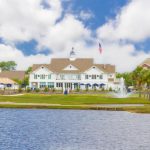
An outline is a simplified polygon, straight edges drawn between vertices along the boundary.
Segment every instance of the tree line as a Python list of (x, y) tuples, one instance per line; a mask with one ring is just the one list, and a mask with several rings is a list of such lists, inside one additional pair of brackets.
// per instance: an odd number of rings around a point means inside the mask
[(0, 62), (0, 67), (2, 71), (11, 71), (16, 70), (17, 65), (15, 61), (4, 61)]
[[(17, 66), (17, 63), (14, 61), (1, 61), (0, 63), (0, 67), (1, 71), (15, 71)], [(22, 80), (17, 79), (13, 79), (14, 81), (18, 83), (20, 87), (27, 87), (25, 86), (29, 85), (29, 74), (32, 70), (32, 67), (28, 67), (28, 68), (25, 72), (25, 78)]]
[(125, 83), (127, 87), (132, 86), (134, 86), (135, 89), (139, 91), (146, 90), (150, 89), (150, 69), (145, 69), (142, 67), (137, 67), (134, 71), (130, 72), (121, 73), (117, 73), (117, 76), (115, 77), (119, 78), (123, 77), (125, 79)]

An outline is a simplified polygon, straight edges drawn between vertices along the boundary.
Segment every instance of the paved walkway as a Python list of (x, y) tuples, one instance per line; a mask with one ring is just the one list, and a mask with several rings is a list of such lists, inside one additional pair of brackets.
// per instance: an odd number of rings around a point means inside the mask
[(91, 105), (67, 105), (59, 104), (55, 104), (41, 103), (21, 103), (11, 102), (7, 101), (9, 102), (0, 102), (0, 105), (26, 105), (31, 106), (29, 105), (34, 106), (93, 106)]
[(7, 101), (9, 102), (0, 102), (0, 105), (22, 105), (26, 106), (24, 105), (31, 106), (76, 106), (83, 107), (81, 106), (89, 107), (87, 106), (94, 107), (123, 107), (136, 106), (134, 107), (139, 106), (144, 106), (144, 104), (93, 104), (85, 105), (87, 104), (79, 105), (70, 105), (64, 104), (66, 105), (62, 104), (56, 104), (42, 103), (21, 103), (11, 102)]
[(12, 95), (2, 95), (5, 96), (21, 96), (25, 94), (14, 94)]

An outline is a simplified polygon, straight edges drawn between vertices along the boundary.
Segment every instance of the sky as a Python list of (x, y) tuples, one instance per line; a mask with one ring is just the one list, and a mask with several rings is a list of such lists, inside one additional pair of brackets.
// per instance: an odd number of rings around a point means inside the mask
[[(150, 57), (150, 8), (149, 10), (150, 0), (26, 0), (22, 1), (18, 0), (0, 0), (0, 61), (5, 61), (14, 60), (18, 64), (16, 69), (23, 70), (34, 64), (50, 63), (50, 58), (63, 57), (69, 57), (70, 50), (71, 50), (73, 46), (77, 57), (84, 58), (94, 57), (95, 63), (103, 63), (116, 65), (116, 72), (124, 72), (131, 71), (144, 60)], [(101, 55), (99, 52), (99, 43), (101, 43), (103, 51)]]

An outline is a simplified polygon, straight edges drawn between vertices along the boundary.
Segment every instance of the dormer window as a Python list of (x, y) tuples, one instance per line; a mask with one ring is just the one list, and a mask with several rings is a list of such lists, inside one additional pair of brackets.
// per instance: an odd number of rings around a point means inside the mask
[(77, 68), (71, 64), (69, 65), (68, 66), (63, 69), (65, 70), (78, 70), (78, 68)]

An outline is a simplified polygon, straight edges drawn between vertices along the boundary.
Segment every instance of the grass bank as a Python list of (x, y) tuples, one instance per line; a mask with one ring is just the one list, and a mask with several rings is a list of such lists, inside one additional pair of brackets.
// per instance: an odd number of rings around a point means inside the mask
[[(150, 101), (149, 101), (145, 99), (136, 97), (122, 98), (114, 98), (107, 95), (66, 95), (68, 96), (62, 95), (49, 95), (31, 94), (24, 94), (26, 95), (14, 96), (0, 96), (0, 107), (3, 108), (40, 108), (47, 109), (86, 109), (91, 110), (89, 109), (96, 110), (106, 110), (123, 111), (127, 111), (141, 113), (150, 113)], [(144, 104), (143, 106), (139, 106), (135, 107), (131, 106), (129, 107), (125, 106), (119, 107), (113, 107), (101, 106), (98, 104)]]

